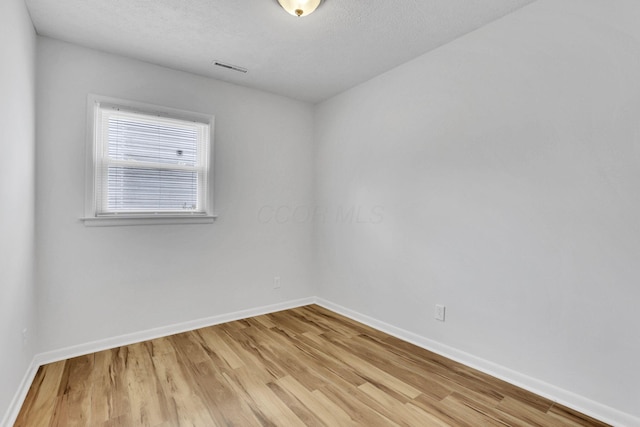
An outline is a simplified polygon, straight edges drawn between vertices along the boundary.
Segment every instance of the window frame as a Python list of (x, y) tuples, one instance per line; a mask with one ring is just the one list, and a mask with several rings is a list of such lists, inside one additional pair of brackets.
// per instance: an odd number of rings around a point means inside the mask
[[(213, 211), (213, 190), (214, 116), (206, 114), (105, 96), (89, 94), (87, 100), (87, 125), (85, 179), (85, 215), (81, 218), (86, 226), (142, 225), (155, 224), (194, 224), (212, 223), (217, 216)], [(102, 156), (98, 149), (97, 130), (98, 113), (100, 106), (117, 109), (121, 109), (125, 111), (150, 116), (196, 122), (207, 125), (209, 130), (206, 141), (208, 144), (206, 158), (207, 163), (206, 168), (207, 181), (206, 191), (199, 195), (205, 197), (201, 212), (158, 212), (146, 211), (122, 213), (118, 212), (106, 213), (98, 211), (98, 198), (100, 194), (97, 175), (99, 171), (98, 166), (102, 161)]]

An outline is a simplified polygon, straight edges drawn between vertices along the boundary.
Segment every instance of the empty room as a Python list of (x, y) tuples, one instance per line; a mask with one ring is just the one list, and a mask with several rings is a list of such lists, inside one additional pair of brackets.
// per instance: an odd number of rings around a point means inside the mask
[(638, 0), (242, 0), (1, 0), (0, 9), (0, 426), (640, 426), (640, 7)]

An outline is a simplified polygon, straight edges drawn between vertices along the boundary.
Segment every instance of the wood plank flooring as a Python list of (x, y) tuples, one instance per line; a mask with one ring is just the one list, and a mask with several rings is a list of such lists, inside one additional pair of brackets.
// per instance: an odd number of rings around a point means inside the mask
[(39, 369), (15, 425), (31, 427), (46, 426), (287, 426), (601, 426), (605, 424), (504, 382), (314, 305), (303, 307), (232, 322), (96, 353), (46, 365)]

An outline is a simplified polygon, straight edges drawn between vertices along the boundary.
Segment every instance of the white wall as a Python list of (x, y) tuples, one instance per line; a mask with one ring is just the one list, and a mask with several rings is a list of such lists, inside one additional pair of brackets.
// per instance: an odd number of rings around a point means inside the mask
[[(34, 283), (34, 234), (35, 94), (35, 33), (22, 0), (2, 0), (0, 5), (0, 145), (2, 152), (0, 156), (0, 420), (9, 406), (33, 357), (36, 333)], [(22, 332), (26, 327), (28, 340), (24, 344)]]
[[(637, 338), (640, 262), (640, 167), (640, 82), (639, 8), (634, 0), (540, 0), (529, 7), (318, 106), (314, 122), (313, 107), (292, 100), (47, 39), (38, 38), (37, 273), (41, 352), (208, 316), (320, 294), (336, 303), (638, 417), (640, 344)], [(86, 96), (88, 92), (216, 114), (216, 204), (220, 219), (211, 225), (86, 228), (78, 219), (83, 215)], [(0, 1), (0, 130), (4, 156), (0, 157), (0, 275), (0, 412), (7, 407), (33, 354), (33, 343), (22, 346), (21, 329), (36, 332), (33, 283), (34, 34), (21, 0)], [(447, 321), (439, 324), (432, 317), (434, 303), (447, 304)], [(314, 230), (306, 210), (316, 204)], [(272, 279), (282, 276), (282, 289), (272, 290)], [(318, 257), (315, 271), (309, 270), (314, 252)], [(315, 290), (313, 273), (319, 275), (321, 287)]]
[[(309, 271), (313, 228), (309, 221), (275, 221), (263, 207), (298, 204), (310, 205), (313, 198), (311, 168), (313, 164), (312, 133), (313, 109), (309, 104), (48, 39), (38, 38), (38, 99), (37, 205), (41, 351), (49, 351), (144, 330), (291, 300), (314, 295)], [(163, 225), (116, 227), (85, 227), (80, 220), (84, 210), (85, 119), (88, 93), (97, 94), (206, 113), (215, 115), (215, 206), (220, 216), (213, 225)], [(273, 276), (281, 276), (281, 289), (273, 290)]]
[[(316, 117), (318, 203), (329, 215), (317, 224), (319, 295), (344, 307), (497, 364), (636, 417), (640, 416), (640, 309), (640, 66), (640, 2), (629, 0), (541, 0), (509, 16), (321, 104)], [(434, 304), (447, 305), (446, 323), (433, 320)], [(336, 214), (351, 209), (362, 212), (360, 218)]]

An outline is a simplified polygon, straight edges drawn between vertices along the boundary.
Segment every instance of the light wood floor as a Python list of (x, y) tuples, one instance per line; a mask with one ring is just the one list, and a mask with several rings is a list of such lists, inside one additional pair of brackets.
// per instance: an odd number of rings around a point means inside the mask
[(311, 304), (304, 307), (228, 323), (83, 356), (43, 366), (38, 372), (15, 425), (32, 427), (45, 426), (339, 426), (601, 426), (606, 425), (548, 400)]

